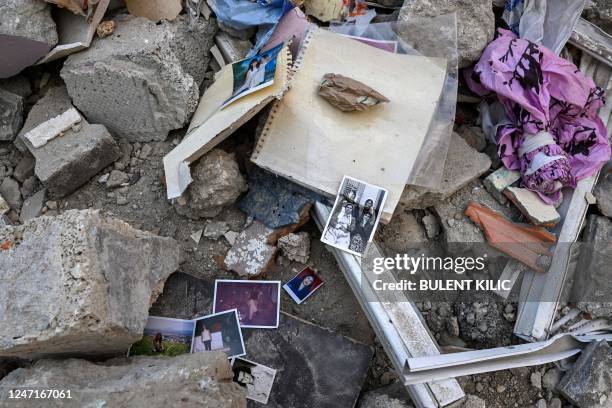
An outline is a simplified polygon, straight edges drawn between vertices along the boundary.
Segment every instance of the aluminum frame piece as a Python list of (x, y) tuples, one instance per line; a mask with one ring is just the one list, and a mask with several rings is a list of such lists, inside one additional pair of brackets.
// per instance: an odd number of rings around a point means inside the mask
[[(563, 222), (558, 224), (553, 231), (557, 236), (557, 246), (552, 257), (551, 264), (547, 272), (543, 274), (535, 272), (527, 268), (523, 277), (516, 323), (514, 329), (514, 334), (527, 341), (541, 341), (546, 339), (550, 336), (556, 312), (571, 265), (577, 255), (577, 250), (576, 242), (584, 223), (589, 204), (584, 195), (592, 192), (600, 173), (598, 172), (588, 178), (579, 181), (576, 189), (563, 191), (565, 198), (561, 206), (557, 209), (561, 216)], [(592, 65), (603, 64), (583, 54), (583, 60), (580, 67), (581, 71), (592, 75), (597, 69)], [(604, 106), (599, 112), (600, 117), (606, 125), (610, 119), (612, 106)], [(608, 78), (605, 88), (607, 96), (612, 90), (612, 73)], [(518, 268), (516, 263), (508, 263), (506, 268)], [(505, 270), (503, 273), (511, 273)]]
[(568, 42), (573, 45), (608, 65), (612, 66), (612, 36), (611, 36), (597, 26), (582, 18), (578, 18)]
[[(403, 292), (399, 292), (384, 300), (378, 297), (379, 301), (371, 301), (373, 294), (377, 295), (372, 286), (372, 282), (368, 280), (368, 273), (364, 273), (360, 258), (332, 247), (327, 246), (336, 259), (344, 275), (394, 366), (396, 372), (403, 376), (407, 360), (412, 357), (436, 356), (440, 354), (437, 344), (423, 321), (419, 311)], [(433, 408), (444, 407), (466, 396), (458, 383), (455, 379), (446, 379), (441, 381), (433, 381), (428, 383), (407, 385), (407, 389), (415, 405), (420, 408)], [(323, 230), (331, 210), (329, 206), (316, 202), (312, 210), (312, 215), (319, 229)], [(383, 256), (380, 250), (374, 242), (370, 247), (371, 256)], [(385, 282), (395, 281), (390, 271), (385, 271), (381, 276)], [(403, 378), (405, 385), (407, 378)]]
[(417, 384), (426, 381), (438, 381), (446, 378), (483, 373), (520, 367), (540, 365), (569, 358), (579, 354), (592, 341), (597, 341), (601, 340), (612, 341), (612, 334), (581, 336), (569, 334), (561, 334), (543, 342), (529, 343), (504, 347), (447, 354), (435, 356), (409, 358), (407, 362), (407, 370), (403, 373), (408, 384)]

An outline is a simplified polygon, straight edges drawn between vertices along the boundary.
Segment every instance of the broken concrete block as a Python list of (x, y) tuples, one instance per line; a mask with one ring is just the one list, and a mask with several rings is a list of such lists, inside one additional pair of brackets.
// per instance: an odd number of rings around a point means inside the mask
[(51, 140), (70, 129), (82, 120), (81, 116), (76, 109), (72, 108), (55, 117), (50, 119), (25, 133), (24, 137), (34, 148), (38, 148), (46, 144)]
[(242, 277), (256, 277), (261, 275), (268, 271), (272, 266), (274, 262), (274, 257), (277, 248), (272, 244), (275, 242), (273, 238), (274, 230), (268, 228), (260, 222), (254, 221), (251, 225), (241, 232), (228, 252), (225, 258), (224, 263), (225, 268), (233, 271)]
[(386, 103), (390, 101), (383, 95), (361, 82), (339, 74), (328, 73), (324, 75), (317, 94), (326, 100), (335, 107), (344, 112), (363, 111), (381, 103)]
[(192, 168), (193, 181), (189, 186), (183, 196), (176, 200), (174, 206), (178, 213), (193, 219), (208, 217), (213, 217), (219, 214), (224, 207), (233, 204), (242, 193), (247, 190), (246, 182), (240, 171), (237, 163), (233, 156), (220, 149), (214, 149), (199, 160)]
[(0, 88), (0, 141), (12, 141), (19, 131), (23, 123), (23, 99), (21, 96)]
[(394, 398), (392, 398), (384, 394), (373, 393), (373, 391), (369, 391), (364, 394), (360, 400), (357, 408), (410, 408), (414, 407), (406, 401), (401, 400)]
[(74, 108), (65, 86), (50, 88), (43, 97), (33, 106), (28, 115), (22, 128), (14, 142), (17, 147), (22, 151), (27, 151), (28, 147), (24, 138), (25, 134), (55, 117), (60, 115), (69, 110)]
[[(507, 207), (502, 205), (487, 192), (480, 181), (478, 180), (472, 182), (452, 195), (449, 199), (439, 202), (434, 206), (434, 210), (440, 219), (446, 248), (452, 252), (458, 254), (466, 253), (472, 247), (486, 242), (483, 234), (479, 228), (471, 222), (464, 212), (470, 201), (474, 201), (484, 205), (504, 215), (510, 219), (517, 218), (518, 212), (516, 209)], [(494, 252), (488, 252), (489, 257), (501, 254)]]
[[(333, 407), (351, 407), (355, 406), (368, 370), (373, 353), (371, 348), (366, 345), (288, 314), (281, 312), (280, 324), (277, 330), (253, 330), (245, 331), (245, 345), (249, 355), (249, 359), (277, 370), (276, 375), (267, 406), (277, 408), (283, 407), (302, 408), (335, 406)], [(333, 349), (333, 353), (324, 352)]]
[(50, 141), (43, 146), (37, 149), (32, 148), (31, 151), (36, 160), (35, 173), (52, 197), (62, 197), (68, 195), (87, 182), (99, 172), (119, 158), (121, 154), (119, 147), (105, 127), (101, 125), (91, 125), (83, 120), (78, 130), (68, 130), (65, 134)]
[[(398, 21), (405, 21), (412, 17), (432, 17), (457, 12), (457, 43), (459, 58), (459, 68), (464, 68), (480, 58), (483, 50), (489, 42), (493, 39), (495, 27), (495, 18), (490, 0), (406, 0), (400, 12)], [(417, 36), (420, 33), (410, 33)]]
[(514, 204), (529, 221), (532, 224), (537, 226), (554, 227), (560, 220), (560, 215), (554, 206), (544, 203), (536, 193), (524, 188), (512, 187), (508, 187), (504, 192), (505, 196)]
[(57, 43), (58, 39), (55, 23), (51, 15), (51, 5), (39, 0), (5, 0), (0, 3), (0, 53), (2, 57), (0, 61), (0, 78), (7, 78), (17, 74), (27, 67), (33, 64), (42, 57)]
[(161, 292), (165, 280), (179, 265), (179, 244), (174, 240), (134, 229), (124, 222), (90, 210), (70, 210), (57, 217), (42, 216), (15, 227), (6, 227), (0, 230), (0, 242), (9, 242), (11, 246), (0, 255), (0, 270), (4, 272), (0, 284), (0, 311), (0, 355), (29, 359), (50, 356), (102, 356), (125, 353), (130, 345), (141, 338), (147, 320), (149, 307)]
[(46, 201), (46, 190), (42, 189), (25, 200), (21, 209), (20, 216), (20, 222), (23, 223), (42, 214), (42, 210)]
[(305, 264), (307, 263), (310, 256), (310, 238), (307, 232), (301, 232), (299, 233), (292, 233), (280, 238), (277, 243), (278, 247), (282, 252), (284, 256), (290, 260)]
[(571, 299), (578, 308), (589, 314), (594, 318), (612, 316), (612, 288), (610, 284), (610, 266), (612, 259), (612, 222), (607, 218), (595, 215), (590, 215), (587, 221), (580, 249), (578, 261), (571, 294)]
[(18, 181), (23, 183), (25, 180), (34, 175), (35, 161), (33, 157), (29, 154), (24, 154), (24, 155), (15, 168), (13, 175)]
[(29, 80), (26, 76), (22, 75), (18, 75), (10, 78), (0, 79), (0, 88), (12, 93), (20, 96), (24, 99), (28, 97), (32, 94), (32, 88)]
[(293, 225), (297, 227), (308, 221), (310, 208), (314, 202), (325, 200), (321, 196), (284, 178), (259, 169), (254, 169), (249, 175), (249, 191), (240, 202), (240, 209), (249, 215), (265, 224), (268, 228), (278, 228)]
[(442, 179), (438, 190), (434, 191), (422, 187), (412, 186), (407, 186), (403, 192), (400, 201), (402, 208), (407, 209), (423, 209), (435, 205), (441, 201), (446, 199), (473, 180), (477, 179), (481, 175), (485, 173), (491, 167), (491, 161), (486, 154), (480, 153), (468, 145), (467, 142), (456, 133), (452, 134), (449, 149), (444, 167)]
[(608, 407), (612, 405), (612, 350), (606, 341), (592, 341), (583, 351), (570, 370), (565, 375), (562, 379), (557, 388), (571, 403), (581, 408), (585, 408)]
[(75, 407), (92, 407), (96, 406), (119, 407), (140, 407), (159, 408), (179, 405), (186, 408), (204, 407), (233, 408), (246, 406), (246, 390), (232, 381), (233, 375), (229, 361), (223, 352), (204, 352), (173, 357), (147, 357), (141, 356), (128, 359), (117, 359), (101, 364), (76, 359), (58, 360), (42, 360), (35, 363), (32, 367), (16, 369), (3, 379), (0, 399), (8, 400), (9, 389), (19, 389), (27, 385), (37, 389), (71, 390), (71, 399), (48, 399), (38, 406), (55, 407), (65, 406), (67, 400)]
[(116, 17), (117, 27), (113, 34), (100, 41), (94, 41), (88, 49), (70, 56), (65, 62), (61, 73), (74, 104), (91, 122), (103, 124), (112, 132), (125, 137), (132, 142), (159, 141), (165, 140), (170, 130), (181, 128), (188, 122), (196, 108), (199, 100), (199, 87), (202, 82), (209, 60), (208, 51), (212, 45), (217, 27), (214, 19), (207, 20), (201, 19), (190, 29), (187, 15), (181, 15), (173, 22), (163, 21), (158, 24), (141, 17), (123, 16)]
[(209, 239), (217, 240), (227, 232), (229, 231), (229, 227), (227, 223), (218, 221), (214, 221), (207, 224), (203, 232), (203, 236)]
[(236, 241), (236, 240), (240, 234), (234, 231), (229, 231), (223, 234), (224, 237), (230, 245), (234, 245)]
[(403, 253), (407, 252), (412, 249), (422, 248), (427, 241), (426, 233), (424, 229), (417, 220), (412, 212), (402, 212), (396, 213), (389, 223), (381, 228), (381, 241), (386, 247), (398, 252)]
[(22, 200), (22, 196), (19, 187), (19, 183), (11, 177), (6, 177), (0, 185), (0, 194), (4, 199), (11, 209), (17, 211), (21, 208)]
[(601, 212), (603, 214), (609, 218), (612, 218), (612, 172), (609, 172), (600, 179), (597, 185), (594, 190), (594, 194), (596, 198), (596, 201), (598, 208)]
[(503, 192), (507, 188), (519, 180), (522, 177), (518, 171), (510, 170), (505, 167), (501, 167), (489, 175), (484, 179), (483, 183), (488, 192), (499, 202), (504, 205), (507, 201), (507, 199)]
[(125, 184), (129, 182), (129, 175), (126, 173), (119, 170), (112, 170), (106, 182), (106, 187), (111, 189), (120, 187)]

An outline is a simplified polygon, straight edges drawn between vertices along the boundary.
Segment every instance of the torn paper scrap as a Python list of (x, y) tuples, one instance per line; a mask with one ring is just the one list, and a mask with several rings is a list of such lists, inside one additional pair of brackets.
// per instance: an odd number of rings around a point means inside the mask
[(385, 96), (359, 81), (337, 74), (329, 73), (324, 75), (318, 94), (334, 106), (344, 112), (357, 111), (363, 111), (377, 104), (390, 101)]
[(150, 20), (157, 22), (161, 21), (162, 19), (169, 20), (174, 20), (182, 10), (182, 4), (181, 0), (125, 0), (126, 5), (130, 14), (137, 16), (144, 17)]
[(45, 0), (46, 2), (54, 4), (62, 8), (64, 8), (75, 14), (82, 15), (80, 16), (85, 16), (85, 12), (88, 7), (87, 0)]
[(82, 120), (81, 116), (75, 108), (71, 108), (65, 112), (37, 126), (33, 129), (24, 134), (24, 138), (30, 142), (35, 149), (43, 146), (56, 137), (71, 128)]
[(488, 242), (491, 246), (519, 261), (538, 272), (545, 272), (552, 258), (551, 247), (556, 241), (556, 236), (543, 228), (513, 223), (500, 214), (484, 206), (471, 201), (464, 213), (483, 231)]

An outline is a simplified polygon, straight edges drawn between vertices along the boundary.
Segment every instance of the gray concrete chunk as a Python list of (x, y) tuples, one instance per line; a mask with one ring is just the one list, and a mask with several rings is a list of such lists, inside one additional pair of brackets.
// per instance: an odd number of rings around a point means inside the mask
[(112, 132), (125, 137), (131, 141), (164, 141), (170, 130), (181, 128), (188, 122), (199, 101), (199, 88), (208, 64), (208, 51), (214, 42), (214, 35), (217, 29), (214, 18), (207, 21), (200, 19), (193, 29), (189, 28), (187, 15), (181, 15), (173, 22), (163, 21), (158, 24), (141, 17), (120, 16), (115, 19), (117, 27), (112, 35), (96, 41), (86, 50), (70, 56), (66, 61), (61, 73), (75, 106), (83, 113), (90, 122), (103, 124)]
[(9, 249), (3, 249), (0, 258), (0, 270), (3, 274), (0, 284), (0, 333), (0, 355), (30, 359), (48, 356), (101, 356), (125, 353), (130, 344), (140, 339), (147, 320), (149, 307), (161, 292), (166, 279), (179, 266), (179, 244), (174, 240), (134, 229), (124, 222), (90, 210), (70, 210), (57, 217), (42, 216), (31, 220), (20, 226), (0, 228), (0, 242), (7, 243)]
[(36, 193), (26, 199), (23, 204), (20, 215), (20, 220), (22, 223), (39, 216), (42, 214), (42, 210), (46, 199), (46, 190), (42, 189)]
[(18, 95), (0, 88), (0, 141), (12, 141), (19, 131), (23, 122), (23, 98)]
[(165, 408), (171, 406), (179, 406), (185, 408), (213, 407), (218, 408), (237, 408), (246, 406), (246, 391), (236, 383), (232, 382), (233, 374), (225, 354), (221, 352), (206, 352), (172, 357), (136, 357), (129, 359), (116, 359), (104, 364), (96, 364), (88, 361), (75, 359), (59, 360), (41, 360), (30, 368), (17, 369), (4, 378), (0, 390), (0, 401), (8, 401), (8, 390), (25, 387), (39, 389), (71, 390), (71, 399), (56, 399), (32, 400), (28, 402), (28, 407), (132, 407)]
[(33, 64), (50, 50), (58, 41), (56, 25), (51, 15), (51, 7), (48, 3), (38, 0), (3, 0), (0, 4), (0, 56), (0, 78), (7, 78), (17, 74), (23, 69)]
[(580, 356), (570, 371), (568, 371), (562, 379), (557, 388), (571, 403), (581, 408), (585, 408), (608, 407), (612, 406), (612, 350), (608, 344), (604, 341), (590, 343)]
[(486, 154), (480, 153), (468, 145), (466, 141), (457, 134), (453, 133), (450, 143), (449, 149), (444, 167), (443, 175), (439, 188), (435, 191), (415, 186), (406, 186), (400, 200), (400, 205), (405, 209), (423, 209), (434, 205), (447, 198), (470, 182), (486, 172), (491, 167), (491, 161)]
[(120, 149), (113, 138), (103, 125), (91, 125), (83, 120), (78, 131), (69, 130), (62, 136), (57, 137), (38, 149), (31, 150), (36, 160), (35, 174), (53, 197), (62, 197), (71, 193), (88, 181), (104, 168), (111, 164), (121, 156)]

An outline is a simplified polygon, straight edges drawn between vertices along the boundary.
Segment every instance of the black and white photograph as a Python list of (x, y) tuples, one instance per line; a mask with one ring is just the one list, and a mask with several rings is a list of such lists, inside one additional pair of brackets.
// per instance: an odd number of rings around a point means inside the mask
[(216, 313), (237, 308), (241, 328), (277, 328), (279, 323), (280, 307), (280, 281), (233, 280), (215, 280), (215, 287), (213, 305), (213, 313)]
[(276, 64), (277, 56), (285, 44), (279, 44), (278, 46), (249, 58), (236, 62), (232, 64), (233, 78), (233, 89), (232, 96), (223, 104), (222, 108), (230, 104), (246, 95), (273, 84), (276, 71)]
[(320, 276), (310, 267), (306, 267), (302, 270), (282, 287), (297, 304), (301, 304), (319, 288), (324, 283)]
[(254, 362), (241, 358), (235, 358), (232, 364), (233, 378), (234, 382), (247, 389), (247, 398), (264, 404), (268, 403), (269, 396), (275, 379), (276, 370)]
[(355, 255), (360, 256), (365, 252), (368, 244), (372, 239), (380, 218), (387, 195), (387, 190), (348, 176), (344, 176), (330, 216), (322, 235), (321, 241), (327, 244)]
[(239, 323), (237, 310), (233, 309), (225, 312), (216, 313), (195, 319), (195, 324), (191, 353), (209, 351), (222, 351), (226, 353), (229, 358), (234, 357), (242, 356), (246, 354), (242, 333)]

